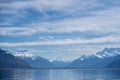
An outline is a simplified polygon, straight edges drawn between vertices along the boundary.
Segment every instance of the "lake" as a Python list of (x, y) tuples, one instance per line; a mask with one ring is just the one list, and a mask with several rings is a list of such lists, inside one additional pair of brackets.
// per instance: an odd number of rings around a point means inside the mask
[(120, 80), (120, 68), (119, 70), (117, 69), (109, 70), (111, 69), (97, 69), (99, 70), (91, 69), (13, 69), (9, 70), (0, 70), (0, 80)]

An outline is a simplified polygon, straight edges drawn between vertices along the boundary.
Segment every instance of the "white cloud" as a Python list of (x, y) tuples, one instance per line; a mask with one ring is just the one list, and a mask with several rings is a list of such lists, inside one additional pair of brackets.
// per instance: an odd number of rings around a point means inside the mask
[[(119, 24), (120, 18), (120, 8), (118, 7), (113, 8), (108, 10), (94, 11), (89, 11), (89, 14), (95, 15), (93, 16), (87, 16), (89, 17), (82, 18), (78, 16), (78, 18), (70, 19), (58, 20), (60, 21), (53, 22), (49, 23), (51, 22), (39, 23), (40, 22), (29, 23), (29, 25), (25, 25), (22, 27), (10, 27), (0, 28), (0, 35), (20, 35), (30, 35), (38, 33), (47, 33), (45, 32), (52, 33), (63, 33), (78, 32), (93, 31), (99, 33), (97, 34), (108, 33), (115, 33), (120, 34), (120, 22)], [(82, 9), (83, 10), (89, 8), (94, 8), (97, 6), (101, 6), (104, 4), (101, 2), (99, 2), (95, 0), (86, 0), (88, 1), (80, 0), (52, 0), (54, 1), (48, 0), (36, 0), (32, 1), (15, 1), (11, 3), (1, 3), (0, 7), (7, 7), (12, 9), (7, 11), (5, 10), (3, 10), (3, 12), (8, 13), (16, 10), (30, 8), (30, 7), (38, 10), (42, 12), (46, 15), (45, 9), (46, 10), (53, 10), (63, 12), (62, 15), (69, 15), (69, 12), (71, 15), (75, 15), (83, 13)]]
[(12, 47), (19, 46), (32, 46), (47, 45), (59, 45), (74, 44), (89, 44), (104, 43), (119, 43), (120, 41), (120, 36), (118, 36), (112, 35), (114, 36), (109, 36), (97, 38), (89, 39), (63, 39), (59, 40), (61, 39), (46, 41), (40, 41), (26, 42), (20, 42), (14, 43), (2, 42), (1, 41), (0, 46)]
[(1, 2), (0, 7), (5, 7), (16, 10), (29, 8), (33, 8), (41, 12), (43, 12), (47, 10), (51, 10), (58, 11), (62, 12), (61, 11), (65, 13), (66, 15), (66, 13), (69, 14), (70, 12), (70, 15), (72, 11), (72, 13), (74, 12), (86, 9), (87, 8), (98, 6), (100, 5), (100, 1), (99, 3), (95, 0), (85, 0), (87, 1), (81, 0), (58, 0), (60, 1), (56, 0), (51, 0), (53, 1), (49, 0), (31, 0), (27, 1), (16, 1), (9, 3), (2, 3)]
[[(27, 9), (31, 9), (36, 10), (43, 14), (46, 17), (44, 18), (53, 19), (53, 17), (58, 17), (62, 18), (63, 17), (63, 19), (58, 19), (57, 21), (49, 22), (34, 21), (33, 23), (28, 23), (28, 25), (24, 25), (20, 27), (14, 26), (16, 27), (0, 27), (0, 35), (7, 37), (8, 36), (20, 36), (26, 35), (26, 36), (30, 35), (33, 36), (36, 34), (40, 34), (53, 33), (54, 35), (46, 37), (39, 37), (40, 41), (36, 41), (28, 42), (30, 41), (22, 42), (13, 42), (15, 43), (7, 42), (0, 42), (0, 46), (3, 47), (14, 47), (12, 48), (19, 47), (28, 47), (32, 46), (51, 45), (61, 45), (63, 46), (68, 44), (72, 44), (75, 46), (71, 46), (64, 49), (65, 48), (58, 48), (61, 50), (56, 49), (56, 47), (51, 50), (30, 50), (34, 53), (50, 53), (49, 51), (51, 51), (51, 53), (56, 53), (62, 52), (62, 54), (67, 53), (73, 53), (70, 58), (76, 57), (77, 54), (87, 53), (89, 54), (94, 53), (106, 47), (119, 47), (120, 39), (120, 13), (119, 1), (113, 1), (111, 0), (116, 6), (113, 7), (113, 5), (109, 6), (109, 5), (101, 1), (95, 0), (51, 0), (31, 0), (25, 1), (21, 0), (23, 1), (14, 1), (10, 3), (0, 3), (0, 7), (3, 8), (3, 9), (0, 14), (12, 14), (16, 15), (9, 19), (7, 17), (7, 21), (12, 21), (16, 20), (17, 17), (22, 18), (29, 14), (30, 13), (25, 10)], [(93, 38), (89, 39), (80, 39), (78, 35), (76, 39), (73, 39), (73, 37), (69, 38), (71, 39), (58, 39), (61, 38), (55, 39), (54, 34), (58, 37), (57, 33), (66, 33), (70, 35), (69, 33), (73, 33), (75, 36), (74, 32), (94, 32), (97, 34), (110, 34), (110, 35), (102, 37)], [(50, 12), (49, 11), (57, 12), (61, 15), (51, 15), (46, 11)], [(0, 23), (0, 26), (5, 25), (9, 25), (13, 23), (9, 22), (6, 22), (8, 23)], [(77, 49), (75, 44), (82, 45), (81, 49), (80, 50), (78, 46)], [(112, 43), (109, 46), (103, 43)], [(69, 18), (64, 17), (65, 15), (69, 16)], [(88, 14), (88, 16), (82, 16), (80, 15), (85, 15)], [(74, 47), (76, 47), (75, 48), (71, 48), (70, 47)], [(109, 1), (104, 1), (107, 2)], [(100, 9), (102, 10), (97, 10)], [(88, 34), (90, 33), (85, 33)], [(95, 44), (97, 45), (92, 45)]]
[(5, 10), (0, 10), (1, 11), (0, 14), (16, 14), (18, 12), (15, 10), (7, 10), (3, 9)]
[(36, 32), (34, 29), (21, 27), (17, 28), (18, 27), (6, 27), (4, 28), (0, 28), (0, 33), (1, 31), (0, 35), (30, 35)]
[(78, 18), (65, 20), (61, 20), (56, 22), (52, 22), (38, 23), (32, 23), (28, 25), (21, 27), (10, 27), (0, 28), (1, 33), (0, 34), (1, 35), (30, 35), (38, 33), (64, 33), (79, 32), (92, 31), (97, 33), (100, 34), (110, 33), (115, 34), (120, 34), (120, 22), (119, 24), (120, 18), (120, 8), (114, 8), (110, 10), (100, 11), (99, 13), (99, 11), (95, 13), (92, 13), (96, 16), (92, 16), (80, 19)]
[(0, 26), (5, 25), (12, 25), (8, 22), (2, 22), (1, 21)]
[(52, 36), (46, 36), (42, 37), (38, 37), (38, 39), (43, 40), (45, 41), (54, 40), (54, 37)]

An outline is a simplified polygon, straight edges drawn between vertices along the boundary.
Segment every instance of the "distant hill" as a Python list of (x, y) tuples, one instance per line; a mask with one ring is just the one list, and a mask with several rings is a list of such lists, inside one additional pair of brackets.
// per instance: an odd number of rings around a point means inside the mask
[(72, 62), (65, 62), (60, 60), (58, 61), (59, 60), (55, 60), (51, 62), (53, 66), (53, 68), (67, 68), (67, 66)]
[(0, 49), (0, 68), (31, 68), (30, 65), (26, 62), (22, 60), (18, 59), (14, 56), (8, 53), (7, 51)]

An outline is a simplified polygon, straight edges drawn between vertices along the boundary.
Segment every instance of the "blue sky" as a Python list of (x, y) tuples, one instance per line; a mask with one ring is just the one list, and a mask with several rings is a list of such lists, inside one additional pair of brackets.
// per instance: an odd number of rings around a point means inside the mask
[(79, 57), (84, 54), (87, 55), (95, 54), (97, 52), (105, 48), (106, 47), (120, 47), (120, 0), (67, 0), (4, 0), (6, 1), (2, 0), (0, 2), (0, 46), (2, 49), (6, 49), (12, 51), (27, 50), (32, 54), (41, 56), (51, 60), (54, 59), (61, 57), (64, 60), (71, 60)]

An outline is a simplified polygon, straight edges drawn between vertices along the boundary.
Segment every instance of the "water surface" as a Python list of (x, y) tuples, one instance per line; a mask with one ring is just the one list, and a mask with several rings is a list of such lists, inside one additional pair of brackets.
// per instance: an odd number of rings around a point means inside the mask
[(102, 69), (104, 70), (100, 69), (99, 70), (87, 69), (12, 69), (10, 70), (0, 70), (0, 80), (120, 80), (120, 70), (116, 69), (114, 70), (110, 70)]

